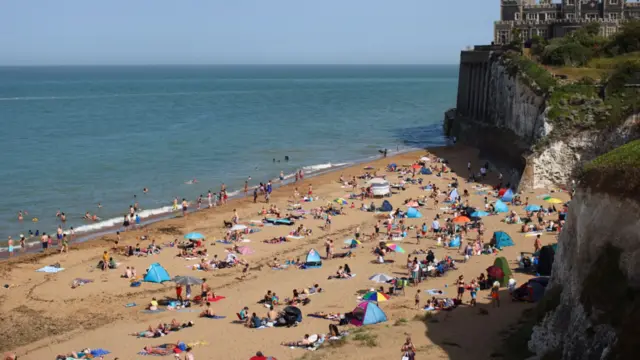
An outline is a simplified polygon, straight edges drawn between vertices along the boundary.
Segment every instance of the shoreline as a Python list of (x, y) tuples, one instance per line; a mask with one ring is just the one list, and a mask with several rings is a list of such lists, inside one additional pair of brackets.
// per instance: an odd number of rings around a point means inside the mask
[[(94, 241), (104, 243), (106, 238), (113, 241), (110, 237), (120, 230), (121, 236), (134, 232), (143, 232), (149, 227), (163, 222), (182, 218), (181, 211), (171, 211), (157, 214), (143, 218), (140, 226), (124, 232), (121, 225), (108, 226), (92, 231), (84, 232), (69, 240), (69, 248), (88, 247), (92, 249), (93, 245), (82, 245)], [(59, 241), (54, 238), (47, 251), (42, 250), (39, 239), (35, 237), (31, 243), (27, 242), (26, 251), (22, 252), (19, 246), (19, 239), (14, 241), (14, 255), (10, 258), (6, 247), (0, 247), (0, 265), (5, 262), (17, 262), (26, 257), (33, 257), (40, 258), (59, 253)], [(305, 173), (305, 180), (298, 182), (300, 185), (308, 180), (341, 171), (349, 170), (363, 164), (386, 159), (381, 155), (335, 165), (309, 174)], [(215, 206), (211, 208), (205, 207), (198, 209), (191, 208), (188, 212), (189, 215), (204, 212), (222, 211), (232, 205), (252, 198), (252, 193), (245, 197), (242, 190), (232, 190), (233, 195), (229, 197), (227, 204)], [(273, 188), (274, 197), (280, 189), (297, 184), (294, 179), (295, 174), (287, 174), (282, 182), (276, 177), (271, 179), (272, 183), (279, 186)], [(390, 161), (394, 158), (413, 153), (429, 151), (429, 149), (406, 148), (391, 152), (386, 158)], [(259, 186), (253, 186), (248, 188), (250, 192)], [(325, 164), (307, 166), (307, 168), (314, 166), (321, 166)], [(69, 230), (62, 232), (68, 235)], [(259, 195), (259, 200), (265, 196)], [(143, 209), (143, 211), (157, 209)]]
[[(369, 162), (385, 158), (377, 155), (345, 162), (320, 164), (304, 166), (301, 169), (312, 169), (309, 173), (305, 172), (305, 179), (309, 179), (329, 173), (338, 171)], [(94, 224), (98, 224), (104, 222), (118, 221), (116, 224), (78, 233), (78, 226), (74, 239), (69, 241), (70, 246), (80, 244), (97, 239), (101, 237), (113, 234), (119, 231), (124, 233), (122, 226), (118, 224), (123, 220), (114, 217), (109, 219), (101, 220)], [(168, 220), (181, 217), (180, 211), (171, 210), (172, 206), (170, 205), (158, 208), (150, 209), (141, 209), (139, 212), (149, 211), (154, 213), (145, 217), (141, 217), (141, 226), (128, 231), (138, 230), (161, 221)], [(36, 253), (42, 253), (39, 237), (27, 238), (27, 242), (26, 251), (22, 252), (19, 243), (19, 236), (14, 239), (14, 253), (13, 258)], [(278, 176), (270, 179), (274, 185), (280, 185), (274, 188), (274, 191), (280, 187), (293, 184), (295, 173), (285, 174), (285, 181), (280, 181)], [(389, 152), (389, 158), (417, 151), (425, 150), (417, 148), (410, 148), (400, 149)], [(245, 198), (242, 188), (241, 190), (231, 190), (228, 202), (235, 201)], [(0, 262), (9, 259), (9, 252), (6, 246), (0, 246)], [(211, 209), (204, 207), (200, 209), (195, 209), (192, 207), (188, 212), (189, 214)], [(60, 242), (53, 237), (53, 242), (48, 246), (51, 248), (58, 248)], [(246, 197), (252, 197), (251, 193), (258, 185), (248, 187), (250, 193)], [(313, 167), (330, 165), (329, 167), (313, 171)], [(44, 231), (50, 234), (54, 234), (55, 228), (51, 231)], [(69, 235), (69, 230), (67, 229), (62, 232)], [(195, 199), (188, 204), (193, 205)], [(90, 226), (90, 223), (80, 226)], [(213, 210), (221, 205), (212, 207)]]

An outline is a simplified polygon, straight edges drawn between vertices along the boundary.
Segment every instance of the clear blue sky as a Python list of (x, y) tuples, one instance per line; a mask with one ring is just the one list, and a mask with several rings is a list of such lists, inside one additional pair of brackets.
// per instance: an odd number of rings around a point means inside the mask
[(468, 45), (489, 43), (492, 39), (492, 24), (499, 16), (499, 1), (484, 0), (166, 0), (0, 0), (0, 65), (101, 64), (411, 64), (437, 64), (458, 63), (460, 50)]

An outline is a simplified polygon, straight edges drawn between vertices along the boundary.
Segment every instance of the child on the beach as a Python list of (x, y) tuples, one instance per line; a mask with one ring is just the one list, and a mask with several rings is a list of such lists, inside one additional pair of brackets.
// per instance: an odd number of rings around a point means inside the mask
[(495, 283), (494, 281), (492, 288), (491, 287), (491, 292), (492, 306), (495, 307), (500, 307), (500, 300), (499, 295), (500, 283), (496, 281)]
[(416, 308), (420, 309), (420, 290), (417, 290), (415, 297), (415, 304)]

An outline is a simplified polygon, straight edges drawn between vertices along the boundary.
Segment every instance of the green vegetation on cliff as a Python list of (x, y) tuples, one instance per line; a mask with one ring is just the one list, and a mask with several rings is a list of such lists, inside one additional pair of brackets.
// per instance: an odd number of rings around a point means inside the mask
[(583, 182), (586, 186), (594, 191), (604, 192), (638, 199), (640, 198), (640, 140), (635, 140), (602, 155), (585, 165), (582, 175)]
[(554, 129), (550, 136), (566, 136), (577, 130), (605, 128), (618, 126), (632, 114), (640, 112), (640, 95), (639, 88), (628, 84), (640, 84), (640, 21), (630, 21), (625, 24), (620, 32), (610, 39), (599, 36), (599, 23), (591, 23), (562, 38), (554, 39), (548, 42), (541, 38), (533, 38), (530, 45), (530, 57), (515, 51), (508, 52), (504, 57), (507, 69), (511, 75), (519, 74), (523, 82), (539, 95), (546, 96), (550, 107), (548, 118)]

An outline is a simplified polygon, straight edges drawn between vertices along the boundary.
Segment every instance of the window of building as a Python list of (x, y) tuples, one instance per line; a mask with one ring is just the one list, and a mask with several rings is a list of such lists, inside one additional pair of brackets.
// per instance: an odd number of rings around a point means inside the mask
[(568, 19), (573, 19), (575, 18), (575, 14), (573, 13), (567, 13), (566, 15), (565, 13), (565, 18)]
[(499, 33), (499, 43), (506, 44), (509, 42), (509, 31), (507, 30), (500, 30)]
[(613, 5), (617, 5), (618, 4), (618, 0), (609, 0), (609, 4)]
[(527, 20), (538, 20), (538, 13), (528, 13), (526, 14), (527, 16)]
[(566, 5), (575, 5), (575, 0), (566, 0)]
[(517, 11), (514, 15), (514, 19), (516, 20), (520, 20), (520, 13), (518, 12)]
[(614, 20), (619, 20), (620, 18), (620, 14), (618, 13), (609, 13), (608, 16), (609, 14), (609, 19)]
[(539, 36), (546, 39), (547, 37), (548, 39), (548, 30), (546, 29), (539, 29), (537, 30), (538, 36)]
[(556, 19), (557, 14), (554, 12), (550, 12), (552, 13), (546, 13), (546, 19)]
[(594, 20), (597, 19), (597, 14), (585, 14), (585, 18), (590, 20)]

